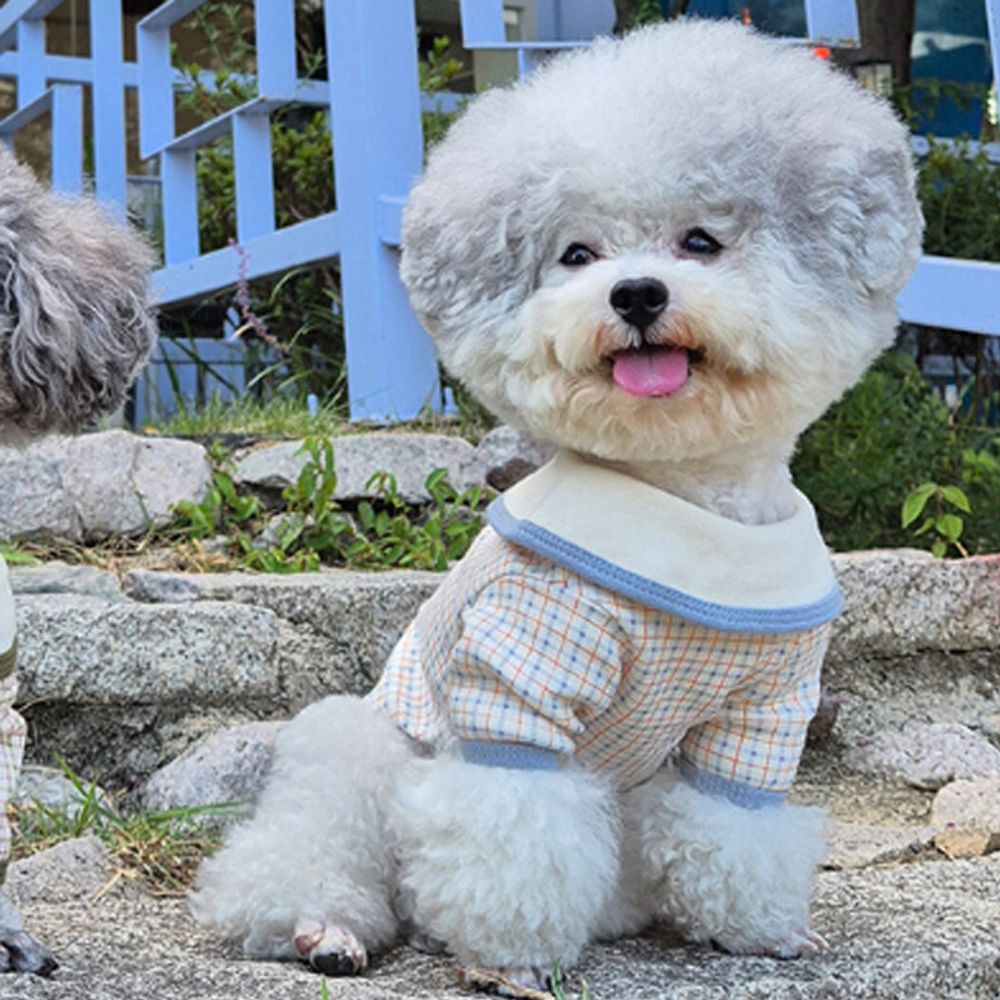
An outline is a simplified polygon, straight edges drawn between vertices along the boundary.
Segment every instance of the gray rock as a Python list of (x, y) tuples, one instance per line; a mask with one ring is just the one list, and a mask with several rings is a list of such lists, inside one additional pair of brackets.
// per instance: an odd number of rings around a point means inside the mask
[(274, 699), (280, 691), (274, 659), (278, 625), (272, 612), (243, 605), (206, 602), (195, 605), (145, 605), (129, 602), (118, 604), (76, 595), (23, 596), (18, 602), (19, 668), (22, 699), (101, 705), (185, 702), (223, 704), (236, 693), (252, 702)]
[(1000, 776), (1000, 752), (982, 737), (963, 725), (951, 723), (910, 724), (901, 732), (878, 733), (868, 745), (855, 747), (850, 756), (853, 766), (864, 772), (893, 775), (918, 788), (934, 790), (957, 778), (970, 778), (984, 776)]
[(485, 483), (502, 492), (550, 460), (554, 455), (556, 450), (554, 446), (538, 442), (525, 432), (506, 425), (495, 428), (486, 434), (475, 450), (465, 471), (465, 479)]
[(114, 534), (134, 532), (170, 521), (172, 506), (181, 500), (201, 500), (212, 473), (204, 449), (195, 443), (165, 438), (147, 438), (116, 430), (75, 437), (49, 437), (20, 449), (0, 448), (0, 476), (9, 486), (0, 516), (0, 538), (15, 538), (41, 533), (80, 542), (98, 540)]
[(11, 865), (8, 874), (5, 887), (14, 902), (22, 907), (28, 903), (59, 903), (90, 898), (106, 887), (113, 874), (111, 859), (105, 845), (94, 834), (65, 841)]
[(80, 539), (81, 527), (78, 514), (63, 483), (69, 439), (57, 436), (43, 438), (22, 448), (0, 446), (0, 482), (5, 483), (4, 502), (0, 507), (0, 538), (4, 540), (44, 533), (59, 537)]
[(875, 864), (882, 864), (910, 859), (929, 848), (934, 831), (933, 827), (891, 827), (852, 823), (832, 823), (829, 834), (828, 851), (824, 866), (836, 870), (862, 868)]
[(931, 820), (934, 827), (940, 830), (949, 828), (982, 830), (992, 835), (1000, 834), (1000, 776), (995, 776), (952, 781), (937, 792), (932, 803)]
[[(1000, 941), (995, 933), (997, 896), (1000, 891), (1000, 858), (820, 873), (814, 912), (814, 925), (829, 940), (829, 948), (810, 958), (792, 961), (731, 957), (706, 948), (682, 945), (662, 930), (634, 939), (588, 947), (570, 981), (570, 996), (578, 997), (581, 977), (586, 979), (593, 1000), (855, 1000), (897, 1000), (901, 997), (943, 1000), (994, 1000), (1000, 990)], [(142, 898), (25, 906), (26, 923), (55, 949), (64, 967), (50, 982), (15, 976), (4, 982), (5, 996), (35, 1000), (148, 1000), (151, 996), (179, 1000), (299, 1000), (320, 995), (320, 978), (297, 963), (247, 961), (236, 948), (226, 947), (192, 922), (183, 901)], [(457, 986), (452, 961), (397, 948), (379, 960), (372, 972), (358, 979), (327, 979), (330, 1000), (469, 1000), (471, 994)]]
[(56, 753), (71, 761), (75, 769), (116, 787), (141, 781), (189, 745), (189, 721), (209, 717), (218, 726), (264, 719), (287, 718), (310, 702), (332, 693), (364, 694), (374, 684), (395, 641), (440, 580), (439, 574), (399, 572), (376, 574), (337, 571), (284, 577), (243, 574), (196, 575), (137, 572), (127, 577), (126, 588), (137, 600), (117, 604), (77, 595), (28, 595), (18, 599), (21, 689), (33, 735), (31, 750), (35, 760), (48, 760)]
[(293, 711), (326, 694), (341, 692), (364, 693), (375, 683), (396, 640), (443, 578), (441, 574), (411, 571), (365, 572), (332, 570), (315, 573), (280, 575), (256, 575), (240, 573), (204, 574), (173, 574), (137, 570), (127, 575), (124, 586), (127, 594), (140, 601), (172, 600), (182, 593), (191, 601), (235, 602), (268, 609), (282, 621), (276, 655), (281, 663), (280, 674), (285, 680), (285, 708)]
[(259, 794), (271, 764), (275, 739), (284, 725), (280, 722), (258, 722), (240, 726), (209, 736), (151, 776), (142, 793), (143, 805), (151, 810), (214, 805), (222, 803), (238, 803), (245, 808), (221, 814), (208, 813), (203, 816), (206, 821), (215, 822), (246, 814), (249, 806)]
[[(78, 810), (91, 790), (90, 783), (84, 783), (83, 794), (66, 776), (61, 770), (50, 767), (29, 764), (22, 767), (12, 801), (18, 804), (26, 804), (37, 803), (47, 808), (69, 813)], [(104, 809), (113, 810), (114, 806), (105, 790), (95, 785), (93, 788), (95, 801)]]
[(833, 557), (835, 569), (845, 597), (845, 611), (838, 620), (829, 655), (831, 659), (849, 661), (858, 657), (895, 657), (934, 651), (954, 652), (977, 650), (995, 650), (1000, 642), (1000, 602), (997, 598), (997, 580), (1000, 575), (1000, 555), (982, 556), (959, 560), (937, 560), (925, 552), (901, 549), (838, 554)]
[(11, 568), (10, 579), (14, 595), (47, 594), (76, 594), (97, 597), (107, 601), (120, 602), (126, 600), (116, 574), (92, 566), (67, 564), (55, 561), (40, 565)]
[[(411, 502), (422, 502), (429, 499), (425, 484), (427, 478), (436, 468), (446, 468), (451, 484), (460, 490), (472, 484), (465, 471), (473, 452), (473, 446), (462, 438), (443, 435), (377, 432), (368, 434), (346, 435), (333, 439), (337, 485), (334, 495), (339, 500), (355, 499), (372, 495), (367, 483), (376, 472), (387, 472), (396, 477), (398, 495)], [(243, 485), (274, 491), (281, 490), (296, 480), (308, 457), (300, 452), (302, 441), (292, 441), (270, 446), (249, 452), (236, 463), (236, 480)]]

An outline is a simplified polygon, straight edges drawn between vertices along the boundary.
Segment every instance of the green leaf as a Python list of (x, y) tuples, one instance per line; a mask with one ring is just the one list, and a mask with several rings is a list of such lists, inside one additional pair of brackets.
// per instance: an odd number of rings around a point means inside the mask
[(937, 483), (927, 482), (913, 490), (906, 498), (902, 506), (901, 519), (902, 527), (907, 527), (920, 516), (930, 498), (937, 490)]
[(947, 550), (947, 545), (942, 539), (938, 539), (933, 544), (931, 550), (933, 555), (938, 558), (943, 558)]
[(941, 488), (941, 494), (950, 504), (967, 513), (971, 513), (971, 508), (967, 496), (963, 490), (957, 486), (949, 485)]
[(956, 515), (952, 514), (942, 514), (936, 520), (935, 526), (938, 532), (950, 541), (957, 541), (960, 537), (962, 533), (964, 525), (962, 519)]

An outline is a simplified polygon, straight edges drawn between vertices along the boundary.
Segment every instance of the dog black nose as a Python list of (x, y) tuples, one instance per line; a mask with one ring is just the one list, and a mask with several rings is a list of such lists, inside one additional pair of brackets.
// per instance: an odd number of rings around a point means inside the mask
[(622, 280), (614, 285), (611, 291), (609, 300), (612, 307), (626, 322), (643, 332), (666, 308), (669, 298), (668, 290), (664, 283), (654, 278), (646, 278)]

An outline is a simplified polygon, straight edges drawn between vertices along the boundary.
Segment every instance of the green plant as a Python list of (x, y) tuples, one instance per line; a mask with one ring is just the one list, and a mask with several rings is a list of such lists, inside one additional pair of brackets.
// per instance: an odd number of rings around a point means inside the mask
[[(433, 95), (445, 90), (463, 68), (462, 62), (448, 55), (451, 40), (445, 36), (434, 37), (429, 49), (421, 60), (418, 66), (420, 91), (424, 94)], [(429, 149), (442, 139), (461, 110), (461, 104), (457, 110), (445, 111), (438, 107), (422, 112), (423, 133), (425, 149)]]
[(0, 559), (11, 565), (34, 565), (38, 564), (40, 560), (30, 553), (13, 546), (6, 544), (0, 544)]
[(277, 573), (316, 571), (324, 564), (373, 569), (392, 567), (443, 570), (466, 552), (481, 528), (480, 508), (486, 491), (475, 486), (460, 493), (451, 486), (443, 469), (434, 470), (425, 481), (430, 502), (413, 505), (400, 496), (395, 478), (384, 471), (374, 474), (367, 485), (374, 499), (360, 501), (354, 510), (344, 509), (334, 497), (337, 482), (333, 444), (328, 438), (306, 437), (298, 454), (306, 457), (295, 481), (282, 491), (283, 509), (267, 523), (259, 500), (239, 494), (225, 459), (217, 456), (211, 486), (201, 503), (183, 502), (176, 506), (176, 519), (168, 530), (172, 538), (197, 542), (222, 535), (229, 558), (216, 562), (217, 569), (233, 564), (264, 572)]
[[(995, 429), (984, 427), (949, 410), (910, 357), (890, 351), (873, 368), (863, 380), (802, 436), (792, 466), (794, 479), (814, 503), (825, 538), (837, 550), (911, 545), (915, 536), (902, 525), (899, 513), (909, 494), (927, 482), (952, 484), (965, 493), (971, 510), (963, 516), (962, 544), (970, 553), (1000, 550), (1000, 449)], [(918, 537), (933, 544), (938, 536), (927, 532)]]
[(934, 512), (928, 515), (914, 532), (915, 537), (931, 532), (934, 538), (930, 549), (936, 557), (942, 558), (952, 546), (963, 556), (969, 556), (968, 551), (959, 540), (964, 529), (964, 522), (961, 516), (945, 509), (949, 506), (965, 513), (972, 513), (966, 493), (957, 486), (926, 482), (917, 487), (906, 497), (901, 510), (901, 525), (904, 529), (910, 526), (925, 513), (928, 503), (933, 502)]
[(982, 149), (973, 154), (966, 142), (948, 144), (931, 139), (928, 151), (919, 164), (918, 191), (926, 222), (924, 241), (925, 252), (942, 256), (993, 261), (1000, 261), (1000, 213), (996, 210), (1000, 201), (1000, 172)]
[[(554, 1000), (567, 1000), (566, 988), (563, 973), (560, 965), (557, 963), (553, 968), (551, 975), (551, 992)], [(581, 980), (580, 1000), (590, 1000), (590, 995), (589, 988), (585, 980)]]
[(76, 802), (68, 809), (43, 805), (37, 801), (12, 807), (14, 858), (25, 857), (65, 840), (92, 833), (100, 838), (116, 858), (118, 870), (112, 882), (121, 877), (139, 880), (156, 896), (183, 895), (189, 888), (198, 864), (219, 842), (218, 835), (198, 821), (207, 816), (224, 817), (238, 807), (235, 803), (147, 812), (119, 813), (99, 797), (96, 784), (84, 782), (63, 760), (57, 764), (76, 792)]
[(194, 539), (201, 540), (236, 530), (261, 514), (260, 501), (255, 497), (243, 496), (237, 492), (231, 472), (217, 464), (213, 471), (210, 486), (201, 502), (181, 501), (175, 506), (175, 526)]

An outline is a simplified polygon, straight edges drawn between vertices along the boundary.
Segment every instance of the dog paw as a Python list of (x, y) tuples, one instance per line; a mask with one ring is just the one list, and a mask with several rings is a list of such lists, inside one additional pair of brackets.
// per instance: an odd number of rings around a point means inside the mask
[(782, 959), (793, 959), (814, 953), (828, 946), (823, 937), (807, 927), (805, 930), (792, 932), (779, 940), (771, 942), (756, 942), (743, 939), (724, 939), (713, 942), (720, 948), (732, 954), (751, 956), (770, 957)]
[(0, 972), (18, 972), (29, 973), (44, 977), (50, 976), (59, 966), (51, 951), (28, 933), (20, 930), (0, 929)]
[(494, 970), (475, 968), (464, 968), (459, 970), (459, 978), (463, 985), (496, 996), (512, 998), (519, 1000), (552, 1000), (550, 975), (536, 967), (517, 967)]
[(337, 925), (325, 925), (313, 922), (300, 922), (295, 931), (294, 942), (296, 951), (315, 970), (327, 976), (351, 976), (361, 974), (368, 966), (367, 951), (350, 930)]

